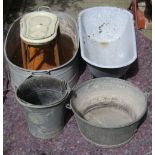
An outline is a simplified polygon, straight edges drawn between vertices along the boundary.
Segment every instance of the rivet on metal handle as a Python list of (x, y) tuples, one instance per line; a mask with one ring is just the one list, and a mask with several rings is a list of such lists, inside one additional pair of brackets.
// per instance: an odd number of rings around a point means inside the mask
[(48, 12), (52, 11), (50, 7), (46, 6), (40, 6), (39, 8), (38, 6), (38, 11), (48, 11)]
[(16, 92), (18, 88), (15, 84), (15, 90)]

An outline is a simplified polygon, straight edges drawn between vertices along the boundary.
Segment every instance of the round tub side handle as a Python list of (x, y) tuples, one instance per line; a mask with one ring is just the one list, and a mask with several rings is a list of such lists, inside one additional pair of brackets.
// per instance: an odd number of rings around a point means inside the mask
[(66, 108), (70, 110), (72, 110), (72, 109), (70, 105), (70, 103), (69, 103), (65, 105)]

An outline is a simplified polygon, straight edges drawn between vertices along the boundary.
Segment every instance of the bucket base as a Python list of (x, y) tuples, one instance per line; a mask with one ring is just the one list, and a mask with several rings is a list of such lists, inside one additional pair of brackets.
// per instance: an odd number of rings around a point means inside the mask
[(52, 131), (51, 133), (43, 134), (39, 133), (41, 134), (34, 132), (36, 131), (31, 131), (29, 128), (29, 131), (34, 137), (42, 139), (50, 139), (55, 137), (62, 132), (64, 127), (61, 128), (54, 132)]
[(78, 127), (80, 132), (84, 139), (91, 144), (92, 144), (98, 147), (105, 149), (111, 148), (115, 148), (120, 147), (128, 143), (133, 139), (134, 135), (133, 133), (133, 136), (132, 134), (130, 138), (121, 143), (116, 144), (112, 145), (108, 145), (102, 144), (97, 143), (90, 139), (85, 136), (82, 132), (79, 126)]

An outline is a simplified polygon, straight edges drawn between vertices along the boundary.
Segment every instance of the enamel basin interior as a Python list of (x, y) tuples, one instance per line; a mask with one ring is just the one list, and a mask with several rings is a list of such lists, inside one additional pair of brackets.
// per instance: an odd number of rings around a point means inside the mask
[(135, 32), (133, 18), (132, 14), (126, 10), (118, 8), (112, 7), (93, 7), (95, 8), (91, 8), (83, 10), (79, 15), (78, 21), (79, 27), (79, 31), (81, 51), (82, 58), (88, 63), (97, 67), (106, 68), (117, 68), (126, 66), (131, 64), (137, 57), (136, 43), (135, 36)]

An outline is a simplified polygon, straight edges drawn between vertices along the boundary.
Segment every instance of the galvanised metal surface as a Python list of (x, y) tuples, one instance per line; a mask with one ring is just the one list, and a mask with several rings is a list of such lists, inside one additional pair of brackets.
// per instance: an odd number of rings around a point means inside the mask
[(137, 130), (138, 125), (139, 125), (141, 120), (146, 113), (147, 109), (147, 102), (145, 96), (141, 90), (136, 87), (131, 83), (127, 81), (115, 78), (110, 78), (98, 78), (84, 82), (77, 88), (73, 90), (71, 100), (71, 107), (70, 107), (73, 111), (75, 115), (76, 120), (81, 133), (85, 139), (97, 145), (105, 148), (116, 147), (126, 143), (132, 138), (134, 134)]
[(69, 83), (70, 87), (73, 87), (77, 81), (79, 77), (78, 55), (79, 39), (78, 35), (76, 22), (73, 20), (71, 16), (65, 13), (59, 12), (54, 12), (52, 13), (56, 13), (59, 18), (60, 22), (60, 29), (61, 33), (70, 37), (71, 38), (74, 45), (73, 57), (68, 61), (64, 64), (60, 66), (53, 69), (43, 70), (31, 70), (25, 69), (15, 64), (11, 61), (11, 59), (20, 48), (19, 49), (20, 41), (20, 33), (19, 22), (21, 18), (22, 17), (20, 17), (14, 21), (9, 30), (5, 41), (4, 48), (4, 52), (5, 58), (8, 63), (9, 68), (10, 70), (10, 74), (11, 84), (14, 89), (20, 85), (25, 79), (31, 75), (36, 74), (48, 74), (54, 77), (65, 80)]
[(51, 138), (55, 136), (64, 128), (65, 122), (64, 117), (65, 119), (65, 111), (66, 113), (65, 105), (67, 102), (70, 91), (69, 85), (65, 82), (60, 80), (49, 77), (41, 76), (35, 76), (25, 80), (18, 88), (16, 92), (16, 98), (18, 101), (22, 106), (28, 125), (30, 133), (34, 136), (40, 138), (47, 139)]
[[(75, 117), (71, 117), (61, 134), (56, 137), (52, 139), (45, 140), (36, 138), (29, 133), (26, 122), (22, 114), (21, 108), (15, 99), (14, 93), (10, 87), (10, 83), (7, 78), (6, 74), (3, 74), (4, 84), (4, 91), (7, 90), (7, 94), (4, 93), (4, 97), (5, 97), (3, 106), (3, 116), (4, 120), (3, 124), (4, 128), (3, 136), (4, 140), (4, 151), (3, 155), (42, 155), (52, 155), (50, 154), (57, 155), (59, 154), (64, 155), (147, 155), (151, 155), (152, 153), (152, 106), (152, 91), (151, 86), (152, 78), (151, 70), (152, 62), (151, 64), (152, 56), (151, 58), (152, 48), (152, 42), (145, 37), (137, 30), (136, 37), (137, 41), (138, 59), (138, 65), (134, 65), (132, 65), (130, 69), (126, 76), (127, 80), (130, 81), (136, 85), (147, 95), (148, 103), (148, 109), (147, 116), (143, 123), (139, 126), (138, 130), (135, 134), (131, 141), (120, 147), (106, 149), (93, 145), (85, 140), (80, 133), (76, 122)], [(88, 68), (86, 68), (79, 79), (77, 86), (85, 81), (89, 80), (93, 78), (92, 74), (89, 72)], [(77, 7), (77, 3), (73, 3), (71, 10), (73, 6)], [(80, 5), (84, 6), (82, 0)], [(8, 72), (7, 69), (3, 71)], [(119, 3), (116, 0), (115, 3)], [(125, 0), (121, 2), (126, 2)], [(67, 1), (64, 1), (65, 4)], [(138, 66), (138, 70), (137, 72), (137, 67)]]
[(90, 124), (83, 121), (78, 117), (76, 113), (75, 112), (75, 116), (80, 132), (85, 139), (91, 143), (92, 143), (98, 146), (105, 148), (111, 148), (118, 147), (124, 144), (125, 144), (131, 140), (134, 135), (135, 132), (138, 124), (140, 123), (136, 122), (133, 124), (129, 126), (118, 128), (101, 128), (91, 125)]

